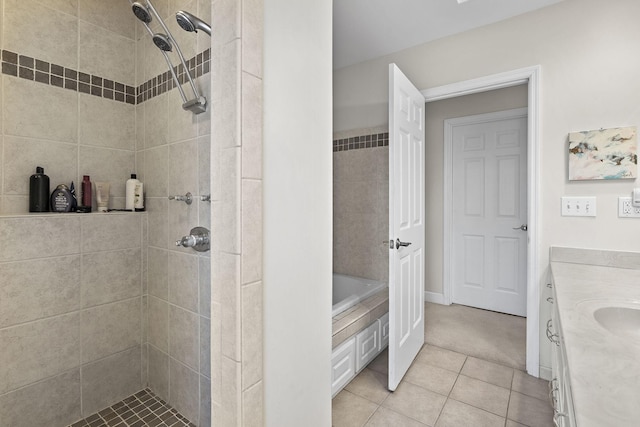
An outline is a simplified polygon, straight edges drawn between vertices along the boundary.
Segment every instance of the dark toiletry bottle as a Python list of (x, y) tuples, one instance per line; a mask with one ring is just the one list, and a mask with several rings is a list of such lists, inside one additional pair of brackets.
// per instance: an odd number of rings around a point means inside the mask
[(92, 204), (92, 189), (91, 185), (90, 176), (84, 174), (83, 178), (81, 190), (82, 190), (82, 206), (91, 208)]
[(50, 186), (49, 177), (44, 174), (44, 170), (42, 167), (38, 166), (35, 174), (31, 175), (30, 180), (29, 203), (29, 212), (49, 212), (49, 202)]
[(72, 181), (70, 186), (69, 189), (72, 197), (71, 204), (71, 211), (74, 212), (77, 210), (77, 200), (74, 182)]
[(51, 211), (56, 212), (70, 212), (72, 208), (73, 204), (73, 197), (69, 188), (63, 184), (59, 184), (56, 188), (51, 195), (50, 201), (51, 207)]

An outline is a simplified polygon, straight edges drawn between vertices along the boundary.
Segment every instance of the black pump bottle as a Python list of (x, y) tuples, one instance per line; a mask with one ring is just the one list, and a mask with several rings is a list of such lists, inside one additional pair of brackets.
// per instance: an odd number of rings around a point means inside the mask
[(31, 175), (30, 180), (29, 203), (29, 212), (49, 212), (49, 190), (50, 186), (49, 177), (44, 174), (44, 170), (42, 167), (38, 166), (35, 174)]

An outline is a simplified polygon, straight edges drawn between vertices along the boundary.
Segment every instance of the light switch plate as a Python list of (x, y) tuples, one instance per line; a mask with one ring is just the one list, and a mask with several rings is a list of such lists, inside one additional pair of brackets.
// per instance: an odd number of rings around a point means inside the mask
[(594, 217), (596, 216), (596, 197), (570, 197), (566, 196), (562, 198), (562, 216), (571, 216)]
[(632, 205), (632, 197), (619, 197), (618, 200), (619, 201), (618, 206), (618, 217), (636, 218), (640, 218), (640, 207), (636, 207)]

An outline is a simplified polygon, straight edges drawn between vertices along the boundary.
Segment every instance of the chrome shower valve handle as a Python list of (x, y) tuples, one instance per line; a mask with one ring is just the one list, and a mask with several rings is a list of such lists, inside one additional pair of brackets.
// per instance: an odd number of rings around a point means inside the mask
[(192, 204), (193, 199), (192, 195), (189, 191), (184, 195), (172, 195), (167, 198), (170, 200), (183, 201), (188, 205)]
[(190, 247), (199, 252), (204, 252), (210, 250), (210, 234), (209, 230), (203, 227), (195, 227), (190, 230), (190, 235), (184, 236), (180, 239), (175, 242), (176, 246), (181, 246), (186, 248)]

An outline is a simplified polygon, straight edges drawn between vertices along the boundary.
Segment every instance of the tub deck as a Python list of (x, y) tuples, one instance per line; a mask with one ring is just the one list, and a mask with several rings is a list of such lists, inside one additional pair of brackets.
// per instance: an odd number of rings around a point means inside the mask
[(385, 288), (345, 311), (333, 317), (332, 332), (332, 348), (336, 348), (337, 346), (369, 325), (374, 321), (388, 312), (389, 296), (388, 288)]

